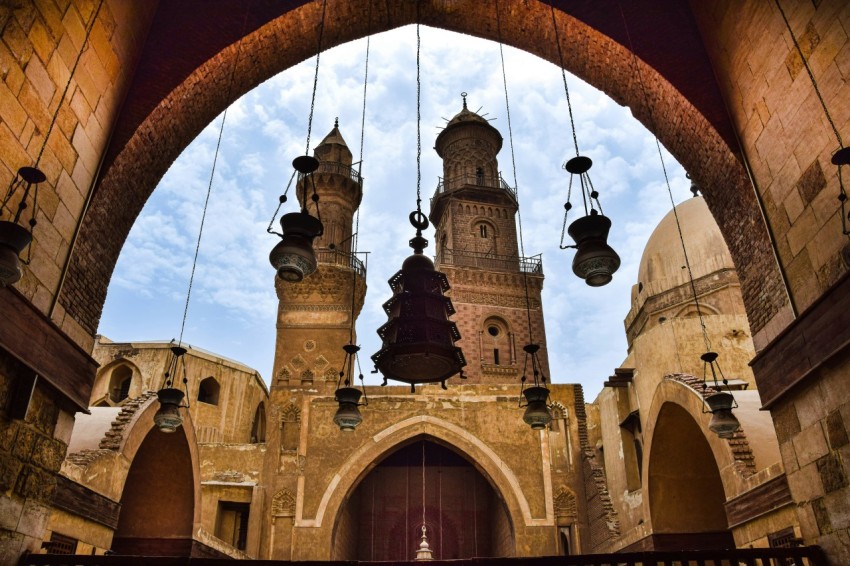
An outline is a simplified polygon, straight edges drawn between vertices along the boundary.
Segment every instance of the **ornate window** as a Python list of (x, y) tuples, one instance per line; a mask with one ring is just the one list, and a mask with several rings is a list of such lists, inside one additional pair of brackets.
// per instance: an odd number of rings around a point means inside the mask
[(499, 317), (491, 316), (484, 321), (480, 334), (481, 338), (481, 361), (485, 364), (490, 364), (498, 366), (503, 365), (510, 365), (514, 364), (515, 354), (513, 350), (512, 337), (509, 331), (509, 325), (505, 320)]

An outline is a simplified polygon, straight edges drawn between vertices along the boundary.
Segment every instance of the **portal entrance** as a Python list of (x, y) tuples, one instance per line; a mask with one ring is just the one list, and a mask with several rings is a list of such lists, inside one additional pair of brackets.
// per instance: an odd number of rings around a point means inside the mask
[(504, 503), (490, 483), (473, 464), (457, 452), (428, 437), (420, 437), (385, 457), (357, 486), (340, 512), (334, 538), (333, 559), (338, 560), (390, 561), (412, 560), (421, 542), (424, 498), (424, 522), (434, 559), (454, 559), (478, 557), (510, 556), (514, 554), (513, 529)]

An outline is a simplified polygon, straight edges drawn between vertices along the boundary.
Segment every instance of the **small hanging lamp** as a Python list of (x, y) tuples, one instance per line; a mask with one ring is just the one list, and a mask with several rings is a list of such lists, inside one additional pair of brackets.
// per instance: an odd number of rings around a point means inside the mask
[[(546, 377), (542, 372), (538, 357), (539, 345), (531, 343), (522, 347), (526, 354), (521, 381), (521, 395), (519, 407), (526, 407), (523, 417), (523, 421), (530, 426), (532, 430), (544, 430), (551, 421), (551, 413), (547, 404), (550, 392), (546, 385)], [(526, 373), (530, 363), (533, 381), (531, 387), (526, 387), (527, 379)]]
[[(178, 345), (170, 347), (172, 354), (165, 374), (163, 387), (156, 393), (161, 406), (153, 416), (155, 424), (159, 430), (165, 433), (173, 433), (182, 425), (183, 419), (178, 409), (189, 408), (188, 400), (188, 380), (186, 374), (185, 362), (183, 356), (187, 353), (187, 349)], [(176, 386), (175, 380), (178, 376), (182, 378), (183, 391)], [(181, 404), (185, 397), (187, 400), (186, 405)]]
[[(313, 240), (323, 234), (323, 227), (319, 205), (319, 196), (317, 192), (313, 175), (319, 168), (318, 158), (309, 155), (313, 116), (318, 82), (320, 59), (327, 6), (327, 0), (323, 0), (321, 18), (318, 28), (316, 59), (311, 101), (308, 123), (305, 155), (297, 157), (293, 160), (294, 172), (283, 194), (279, 198), (279, 203), (266, 232), (279, 236), (282, 240), (271, 250), (269, 259), (279, 278), (288, 282), (299, 282), (316, 271), (317, 261), (313, 246)], [(297, 172), (296, 193), (300, 187), (301, 211), (283, 215), (280, 220), (281, 232), (274, 231), (272, 227), (281, 207), (287, 200), (287, 194)], [(307, 210), (308, 196), (308, 185), (312, 185), (312, 194), (310, 198), (315, 205), (316, 217), (311, 216)]]
[[(592, 165), (592, 160), (585, 156), (580, 155), (563, 57), (555, 14), (554, 5), (550, 3), (553, 28), (560, 64), (575, 151), (575, 156), (565, 163), (564, 167), (570, 174), (567, 201), (564, 206), (565, 211), (560, 242), (560, 249), (575, 248), (577, 251), (572, 263), (573, 272), (590, 286), (597, 287), (608, 284), (619, 267), (621, 262), (619, 256), (606, 242), (612, 221), (603, 214), (598, 192), (593, 186), (588, 173)], [(573, 206), (571, 202), (573, 184), (575, 176), (578, 176), (585, 216), (574, 221), (567, 227), (568, 216)], [(564, 245), (565, 231), (575, 241), (575, 245)]]
[(445, 274), (436, 270), (433, 261), (422, 253), (428, 243), (421, 233), (430, 226), (428, 220), (421, 210), (421, 131), (420, 37), (417, 2), (417, 186), (416, 210), (409, 215), (410, 224), (416, 229), (416, 236), (408, 242), (415, 253), (404, 260), (401, 270), (388, 280), (394, 295), (382, 306), (390, 319), (377, 331), (383, 342), (381, 350), (372, 356), (376, 369), (384, 375), (383, 386), (390, 379), (410, 384), (413, 392), (416, 384), (440, 382), (444, 389), (447, 378), (459, 373), (463, 379), (462, 368), (467, 364), (463, 352), (455, 344), (461, 337), (456, 324), (448, 319), (455, 311), (451, 300), (443, 294), (450, 288)]
[[(29, 248), (26, 260), (21, 260), (19, 256), (32, 241), (32, 231), (37, 224), (36, 217), (38, 194), (38, 185), (46, 180), (44, 173), (35, 167), (21, 167), (10, 184), (0, 207), (0, 212), (8, 206), (11, 200), (20, 190), (22, 193), (18, 202), (17, 209), (11, 220), (0, 220), (0, 288), (13, 284), (20, 280), (22, 276), (22, 263), (30, 264), (32, 248)], [(30, 217), (27, 223), (29, 228), (20, 224), (26, 208), (30, 208)]]
[[(299, 282), (316, 271), (317, 261), (313, 246), (313, 240), (324, 232), (318, 205), (319, 199), (312, 174), (319, 168), (319, 160), (312, 156), (304, 155), (296, 158), (293, 162), (293, 166), (298, 174), (297, 186), (302, 188), (302, 211), (282, 215), (280, 219), (282, 233), (274, 232), (269, 227), (268, 232), (276, 234), (282, 239), (271, 251), (269, 257), (270, 262), (281, 279), (288, 282)], [(308, 185), (312, 185), (313, 193), (311, 198), (315, 205), (318, 217), (311, 216), (307, 210), (307, 199)], [(284, 193), (279, 200), (281, 206), (288, 199)]]

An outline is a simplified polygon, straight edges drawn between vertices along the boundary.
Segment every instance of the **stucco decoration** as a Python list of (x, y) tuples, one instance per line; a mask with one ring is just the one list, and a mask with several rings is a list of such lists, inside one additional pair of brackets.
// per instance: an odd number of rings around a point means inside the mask
[(294, 404), (290, 403), (281, 410), (280, 415), (280, 422), (281, 424), (289, 422), (292, 423), (296, 422), (300, 422), (301, 418), (301, 411)]
[(567, 487), (562, 485), (559, 488), (553, 498), (555, 515), (558, 517), (565, 517), (573, 519), (577, 518), (577, 507), (575, 495)]
[(285, 488), (283, 488), (274, 495), (272, 503), (272, 515), (278, 517), (294, 517), (295, 513), (296, 500), (292, 492)]

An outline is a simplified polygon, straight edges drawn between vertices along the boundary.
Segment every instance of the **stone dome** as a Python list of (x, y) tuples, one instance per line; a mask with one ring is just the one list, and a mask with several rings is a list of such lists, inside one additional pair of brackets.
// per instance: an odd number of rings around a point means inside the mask
[[(642, 303), (645, 299), (689, 282), (684, 256), (674, 216), (672, 209), (661, 221), (652, 233), (644, 250), (639, 267), (637, 290), (633, 302)], [(689, 199), (676, 207), (694, 279), (725, 269), (734, 269), (734, 264), (718, 225), (711, 214), (703, 198), (697, 197)]]

